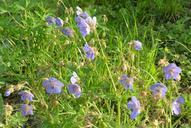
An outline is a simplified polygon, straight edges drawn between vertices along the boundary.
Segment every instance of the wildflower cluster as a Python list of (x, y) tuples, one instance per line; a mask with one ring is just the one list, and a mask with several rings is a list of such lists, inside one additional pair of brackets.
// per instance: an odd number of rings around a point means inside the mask
[(33, 115), (33, 107), (30, 103), (32, 100), (33, 102), (34, 95), (29, 91), (22, 91), (18, 93), (20, 94), (18, 95), (21, 95), (21, 100), (25, 103), (23, 104), (22, 104), (21, 108), (22, 114), (23, 116), (32, 115)]
[[(156, 83), (150, 87), (150, 91), (151, 91), (155, 99), (156, 98), (164, 98), (168, 89), (167, 88), (166, 86), (161, 83)], [(140, 108), (140, 103), (134, 95), (131, 100), (131, 101), (128, 102), (128, 108), (132, 110), (131, 116), (131, 119), (135, 119), (138, 114), (140, 114), (141, 106)], [(178, 67), (173, 63), (174, 64), (170, 64), (166, 67), (164, 67), (165, 76), (169, 76), (165, 78), (168, 80), (170, 75), (170, 78), (175, 79), (179, 74), (181, 70), (179, 67)], [(174, 116), (174, 114), (176, 115), (180, 114), (181, 110), (180, 109), (180, 105), (184, 103), (185, 102), (183, 97), (178, 97), (172, 104), (172, 111)], [(131, 78), (126, 75), (122, 75), (119, 81), (123, 85), (125, 89), (129, 89), (132, 90), (133, 84), (133, 78)]]
[(63, 29), (63, 24), (64, 26), (67, 22), (68, 21), (63, 21), (61, 18), (57, 17), (48, 16), (46, 19), (47, 24), (50, 26), (55, 26), (59, 29), (60, 29), (61, 32), (65, 35), (69, 37), (72, 37), (74, 34), (73, 28), (72, 30), (70, 27), (64, 27)]
[[(77, 7), (76, 15), (75, 20), (81, 34), (84, 39), (87, 36), (92, 32), (96, 31), (96, 26), (97, 22), (96, 17), (91, 17), (88, 13), (84, 11), (79, 7)], [(57, 94), (61, 93), (61, 90), (64, 85), (62, 82), (53, 77), (50, 77), (50, 78), (46, 80), (43, 82), (43, 86), (46, 90), (47, 93), (52, 94)], [(172, 79), (177, 80), (180, 78), (181, 69), (174, 64), (175, 63), (168, 64), (165, 60), (165, 64), (164, 65), (164, 61), (160, 61), (161, 65), (167, 66), (163, 68), (165, 75), (166, 80)], [(168, 90), (166, 86), (163, 83), (159, 82), (154, 84), (150, 87), (150, 91), (151, 91), (154, 98), (157, 99), (161, 99), (165, 98), (165, 96)], [(67, 85), (68, 91), (69, 93), (74, 95), (77, 98), (81, 96), (81, 89), (78, 83), (79, 79), (79, 78), (75, 72), (74, 72), (70, 80), (71, 84)], [(141, 112), (141, 105), (139, 100), (134, 96), (132, 96), (130, 101), (127, 103), (128, 108), (132, 110), (132, 112), (130, 116), (131, 119), (135, 119)], [(129, 90), (133, 91), (134, 78), (126, 74), (123, 74), (120, 78), (119, 82), (121, 83), (126, 90), (131, 89)], [(87, 59), (94, 60), (96, 56), (96, 48), (92, 47), (86, 42), (83, 48), (84, 51)], [(174, 114), (178, 115), (180, 112), (180, 106), (183, 102), (183, 97), (176, 99), (172, 104), (172, 110)], [(60, 18), (48, 17), (47, 20), (48, 24), (50, 25), (54, 24), (58, 27), (62, 27), (63, 23)], [(134, 40), (129, 43), (132, 48), (137, 51), (139, 51), (143, 49), (142, 42), (138, 40)], [(68, 27), (67, 27), (62, 30), (62, 32), (66, 35), (70, 36), (73, 34), (72, 33)]]
[[(22, 115), (25, 116), (29, 115), (33, 115), (33, 106), (29, 103), (33, 101), (34, 96), (31, 92), (26, 90), (22, 91), (19, 90), (21, 90), (23, 88), (24, 84), (27, 84), (25, 83), (21, 83), (23, 84), (11, 85), (9, 87), (5, 92), (5, 96), (8, 96), (6, 97), (11, 96), (9, 95), (15, 91), (16, 91), (21, 91), (18, 94), (21, 96), (21, 100), (24, 102), (21, 106)], [(6, 108), (10, 108), (8, 104), (6, 107)]]
[[(62, 91), (63, 86), (64, 88), (64, 84), (60, 81), (53, 77), (51, 77), (46, 80), (44, 80), (42, 84), (48, 94), (60, 94)], [(71, 84), (68, 85), (68, 89), (69, 93), (74, 95), (77, 99), (78, 98), (81, 96), (81, 88), (77, 83), (79, 82), (79, 78), (77, 74), (75, 73), (77, 72), (73, 72), (73, 74), (71, 78), (70, 77)]]
[[(165, 79), (168, 80), (170, 79), (179, 80), (181, 71), (182, 70), (178, 67), (177, 67), (175, 63), (172, 63), (168, 64), (166, 61), (165, 64), (167, 63), (168, 65), (167, 65), (163, 68)], [(152, 92), (153, 96), (155, 99), (159, 99), (164, 98), (166, 94), (168, 89), (167, 88), (163, 83), (158, 82), (150, 87), (150, 91)], [(132, 110), (132, 112), (130, 116), (131, 119), (135, 119), (140, 113), (141, 109), (140, 102), (135, 96), (132, 96), (131, 101), (128, 102), (128, 108)], [(119, 82), (123, 85), (126, 90), (129, 89), (132, 91), (133, 90), (133, 86), (134, 80), (132, 77), (128, 77), (128, 75), (124, 74), (120, 77), (120, 78)], [(182, 97), (178, 97), (172, 104), (172, 111), (174, 116), (174, 114), (176, 115), (180, 114), (180, 105), (184, 103), (184, 98)], [(142, 44), (140, 41), (136, 40), (135, 41), (131, 41), (130, 44), (134, 49), (138, 51), (142, 49)]]
[(96, 17), (93, 17), (93, 18), (89, 16), (87, 12), (83, 12), (81, 8), (79, 7), (77, 7), (77, 11), (76, 12), (77, 16), (75, 20), (80, 31), (80, 32), (82, 35), (84, 37), (90, 34), (90, 32), (93, 32), (96, 28), (96, 24), (97, 22)]
[[(82, 8), (77, 7), (75, 21), (79, 30), (79, 31), (85, 41), (86, 37), (87, 36), (94, 32), (96, 29), (97, 22), (96, 17), (92, 17), (86, 12), (81, 9)], [(62, 93), (65, 86), (63, 82), (54, 77), (50, 77), (48, 78), (42, 82), (42, 85), (45, 90), (47, 94), (52, 95), (56, 94), (57, 95)], [(27, 90), (24, 90), (18, 93), (21, 97), (21, 99), (23, 103), (21, 107), (22, 115), (25, 116), (29, 115), (33, 115), (33, 108), (32, 103), (34, 96), (31, 92)], [(64, 34), (69, 37), (73, 37), (74, 35), (74, 30), (67, 26), (63, 26), (67, 23), (60, 18), (58, 17), (48, 16), (46, 19), (48, 26), (55, 26), (58, 30)], [(168, 80), (179, 80), (180, 78), (181, 68), (180, 68), (174, 63), (167, 64), (166, 60), (161, 60), (160, 64), (164, 66), (163, 70), (165, 79)], [(82, 89), (80, 83), (80, 79), (76, 72), (73, 72), (72, 77), (71, 75), (70, 81), (67, 85), (67, 89), (69, 94), (73, 95), (75, 98), (79, 98), (82, 94)], [(153, 83), (153, 84), (150, 88), (150, 90), (154, 99), (164, 99), (168, 90), (167, 86), (160, 82), (156, 82), (158, 83)], [(141, 112), (141, 103), (136, 96), (131, 96), (131, 100), (127, 102), (127, 106), (131, 111), (130, 118), (134, 120)], [(119, 83), (127, 90), (131, 90), (129, 91), (134, 92), (134, 84), (136, 81), (135, 77), (130, 74), (123, 74), (120, 76)], [(96, 59), (96, 48), (85, 42), (84, 47), (83, 45), (83, 50), (87, 59), (92, 60), (92, 61)], [(180, 96), (172, 102), (171, 109), (172, 107), (172, 114), (175, 115), (179, 115), (181, 112), (181, 104), (185, 103), (184, 97)], [(134, 40), (129, 43), (131, 47), (132, 48), (136, 51), (141, 51), (143, 48), (142, 42), (138, 40)], [(10, 85), (5, 92), (5, 96), (8, 96), (16, 90), (21, 90), (17, 88), (16, 88), (12, 85)]]

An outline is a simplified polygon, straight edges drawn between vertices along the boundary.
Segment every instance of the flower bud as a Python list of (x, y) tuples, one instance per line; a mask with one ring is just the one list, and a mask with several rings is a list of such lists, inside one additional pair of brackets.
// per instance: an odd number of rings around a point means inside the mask
[(161, 59), (160, 59), (158, 63), (158, 65), (162, 66), (163, 67), (167, 66), (169, 63), (167, 59), (165, 58)]
[(14, 88), (13, 85), (9, 85), (11, 86), (6, 90), (4, 95), (7, 97), (10, 96), (11, 93), (14, 92)]

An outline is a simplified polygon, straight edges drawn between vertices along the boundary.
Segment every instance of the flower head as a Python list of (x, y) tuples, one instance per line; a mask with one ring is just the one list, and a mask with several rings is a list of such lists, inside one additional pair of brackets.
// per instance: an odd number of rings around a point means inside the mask
[(67, 27), (63, 29), (62, 30), (62, 31), (66, 36), (71, 37), (72, 37), (74, 33), (73, 29), (72, 29), (68, 27)]
[(48, 78), (50, 79), (44, 81), (43, 83), (43, 87), (45, 88), (47, 93), (52, 94), (57, 94), (61, 93), (61, 90), (64, 85), (62, 82), (53, 77)]
[(161, 98), (165, 97), (167, 91), (167, 87), (161, 83), (157, 83), (153, 85), (150, 87), (150, 89), (152, 92), (155, 98), (156, 97)]
[(173, 100), (172, 107), (172, 114), (175, 115), (179, 115), (181, 112), (181, 106), (179, 106), (185, 102), (185, 101), (183, 97), (181, 96), (179, 97), (174, 101)]
[(57, 17), (56, 16), (55, 21), (56, 26), (61, 27), (63, 26), (63, 20), (61, 18)]
[(127, 75), (123, 74), (120, 79), (121, 80), (119, 80), (121, 84), (126, 88), (124, 89), (131, 89), (132, 91), (133, 87), (133, 82), (134, 82), (133, 78), (128, 77)]
[(170, 63), (170, 64), (163, 68), (164, 74), (165, 72), (165, 77), (167, 80), (170, 79), (178, 80), (180, 76), (179, 75), (181, 72), (182, 71), (180, 67), (179, 69), (178, 65), (177, 67), (175, 63)]
[(8, 89), (6, 90), (4, 95), (7, 97), (10, 96), (11, 92), (12, 93), (10, 89)]
[(142, 43), (140, 41), (136, 40), (134, 42), (133, 40), (133, 45), (134, 49), (139, 51), (140, 50), (142, 49)]
[(18, 95), (21, 95), (21, 100), (24, 101), (29, 100), (27, 101), (32, 101), (34, 97), (34, 96), (31, 92), (27, 91), (23, 91), (18, 93), (20, 94)]
[(77, 98), (79, 98), (81, 95), (81, 87), (77, 84), (69, 84), (68, 86), (68, 90), (70, 94), (72, 94)]
[(96, 17), (93, 17), (93, 18), (89, 16), (87, 12), (83, 12), (83, 10), (79, 7), (77, 7), (77, 12), (76, 10), (77, 17), (75, 18), (77, 25), (80, 30), (80, 32), (84, 38), (86, 36), (89, 34), (90, 34), (90, 32), (96, 29), (96, 24), (97, 22)]
[(62, 19), (58, 17), (56, 17), (48, 16), (46, 19), (46, 20), (49, 26), (50, 25), (55, 25), (59, 27), (62, 27), (63, 25), (64, 24)]
[(24, 104), (22, 104), (21, 108), (22, 114), (23, 116), (32, 115), (33, 115), (33, 109), (32, 105)]
[(75, 18), (77, 19), (75, 19), (77, 23), (78, 29), (79, 27), (80, 32), (82, 35), (84, 37), (90, 34), (90, 26), (86, 23), (85, 19), (84, 19), (79, 16), (77, 17)]
[(93, 48), (91, 47), (86, 43), (83, 49), (84, 49), (85, 53), (86, 53), (86, 57), (89, 59), (94, 60), (95, 56), (95, 52)]
[(71, 83), (74, 84), (78, 82), (80, 78), (78, 76), (76, 72), (73, 72), (73, 74), (71, 78), (70, 79)]
[(13, 85), (9, 85), (8, 89), (6, 90), (4, 95), (7, 97), (11, 95), (10, 94), (14, 92), (14, 88)]
[(139, 100), (137, 100), (137, 99), (134, 95), (131, 99), (131, 101), (129, 101), (127, 105), (130, 110), (131, 108), (132, 112), (130, 116), (131, 119), (135, 119), (137, 116), (138, 115), (140, 114), (141, 109)]
[(51, 16), (49, 16), (46, 18), (46, 22), (47, 20), (48, 25), (52, 25), (55, 24), (55, 18)]

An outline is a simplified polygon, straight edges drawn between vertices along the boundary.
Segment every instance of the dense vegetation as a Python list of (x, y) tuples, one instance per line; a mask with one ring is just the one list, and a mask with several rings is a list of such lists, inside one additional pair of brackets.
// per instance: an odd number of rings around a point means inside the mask
[[(115, 127), (113, 128), (127, 127), (131, 128), (138, 127), (142, 128), (153, 127), (176, 127), (189, 128), (191, 125), (191, 87), (191, 2), (187, 0), (114, 0), (78, 0), (15, 0), (14, 2), (10, 0), (2, 0), (0, 3), (0, 108), (0, 127), (11, 128), (21, 127), (48, 128), (65, 128), (69, 127), (74, 128), (83, 127), (90, 128)], [(77, 15), (75, 10), (77, 6), (88, 13), (91, 17), (95, 16), (97, 19), (96, 29), (92, 29), (86, 37), (81, 32), (84, 28), (76, 20)], [(164, 67), (172, 63), (176, 64), (175, 69), (181, 68), (180, 78), (167, 79), (164, 72)], [(181, 106), (181, 112), (172, 116), (172, 105), (180, 95), (185, 101)], [(134, 120), (131, 115), (132, 108), (128, 105), (131, 101), (134, 95), (137, 99), (135, 107), (138, 114)], [(47, 22), (47, 16), (57, 17), (61, 18), (65, 24), (58, 27), (57, 24)], [(150, 88), (158, 82), (162, 83), (162, 95), (155, 95), (156, 92)], [(59, 86), (58, 90), (50, 90), (46, 81), (51, 79), (56, 81), (53, 86)], [(80, 93), (71, 95), (70, 85), (77, 83)], [(33, 110), (33, 114), (29, 114), (23, 113), (23, 104), (32, 106)], [(23, 91), (31, 92), (34, 97), (27, 100), (23, 97)], [(85, 48), (86, 41), (89, 46), (87, 52)], [(135, 45), (136, 41), (141, 43), (143, 46)], [(71, 80), (72, 75), (75, 80), (75, 82)], [(123, 79), (131, 85), (124, 83)], [(130, 78), (134, 78), (132, 84)], [(54, 91), (60, 94), (52, 94)], [(67, 28), (71, 28), (72, 32)]]

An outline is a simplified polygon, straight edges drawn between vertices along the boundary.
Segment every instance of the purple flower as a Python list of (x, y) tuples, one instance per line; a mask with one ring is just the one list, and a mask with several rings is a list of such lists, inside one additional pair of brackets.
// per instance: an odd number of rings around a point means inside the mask
[(67, 27), (63, 29), (62, 32), (67, 36), (72, 37), (74, 33), (74, 32), (71, 28)]
[(165, 97), (167, 91), (167, 87), (161, 83), (157, 83), (155, 84), (150, 87), (150, 89), (152, 92), (155, 98), (156, 97), (162, 98)]
[(76, 20), (78, 28), (79, 28), (80, 32), (84, 38), (86, 36), (90, 33), (90, 26), (86, 23), (85, 19), (84, 19), (79, 16), (77, 16), (75, 20)]
[(178, 97), (174, 102), (173, 100), (172, 107), (172, 115), (179, 115), (181, 113), (181, 109), (180, 105), (184, 103), (185, 101), (183, 97), (182, 96)]
[(52, 94), (57, 94), (61, 93), (61, 90), (64, 85), (62, 82), (53, 77), (48, 78), (50, 79), (44, 81), (43, 83), (43, 87), (45, 88), (47, 93)]
[(87, 12), (83, 12), (80, 14), (78, 15), (84, 19), (88, 18), (89, 17), (90, 17), (88, 13)]
[(70, 94), (72, 94), (77, 98), (79, 98), (81, 95), (81, 89), (79, 85), (77, 84), (69, 84), (68, 86), (68, 90)]
[(138, 114), (139, 116), (140, 112), (141, 109), (139, 100), (137, 100), (137, 99), (134, 95), (131, 99), (131, 101), (129, 101), (127, 105), (130, 110), (131, 108), (132, 112), (130, 116), (131, 119), (135, 119), (137, 116)]
[(55, 21), (56, 26), (61, 27), (63, 26), (63, 20), (61, 18), (57, 17), (56, 16)]
[(6, 90), (4, 95), (7, 97), (11, 95), (10, 94), (14, 92), (14, 88), (11, 84), (10, 87)]
[(90, 32), (96, 29), (96, 26), (97, 22), (96, 17), (93, 17), (93, 18), (89, 16), (87, 12), (83, 12), (83, 10), (79, 7), (77, 7), (77, 12), (76, 10), (77, 16), (75, 19), (77, 24), (77, 25), (80, 30), (80, 32), (84, 38), (86, 36), (89, 34), (90, 34)]
[(55, 24), (55, 18), (51, 16), (49, 16), (46, 18), (46, 22), (47, 20), (48, 25), (52, 25)]
[(71, 83), (74, 84), (78, 82), (79, 80), (79, 78), (76, 72), (73, 72), (73, 74), (71, 78), (70, 79)]
[(11, 92), (12, 93), (10, 89), (8, 89), (6, 90), (4, 95), (7, 97), (10, 96)]
[(142, 43), (140, 41), (136, 40), (134, 42), (133, 40), (133, 45), (135, 50), (141, 50), (142, 48)]
[(95, 56), (95, 52), (93, 48), (91, 47), (86, 43), (83, 49), (84, 49), (85, 53), (86, 53), (86, 57), (89, 59), (94, 60)]
[(63, 25), (63, 20), (61, 18), (57, 17), (48, 16), (46, 19), (46, 20), (49, 26), (50, 25), (55, 25), (59, 27), (62, 27)]
[(21, 108), (22, 114), (23, 116), (32, 115), (33, 115), (33, 109), (32, 105), (24, 104), (22, 104)]
[(121, 80), (119, 80), (121, 84), (126, 88), (124, 89), (128, 89), (133, 90), (133, 82), (134, 82), (133, 78), (128, 77), (127, 75), (123, 74), (120, 79)]
[(170, 79), (178, 80), (179, 79), (179, 75), (181, 72), (182, 71), (181, 68), (177, 67), (175, 63), (170, 63), (168, 66), (164, 67), (163, 72), (164, 70), (165, 76), (165, 77), (167, 80)]
[(19, 95), (21, 95), (21, 100), (24, 101), (29, 100), (27, 101), (32, 101), (34, 97), (34, 96), (31, 92), (25, 91), (21, 91), (23, 92), (19, 92)]

